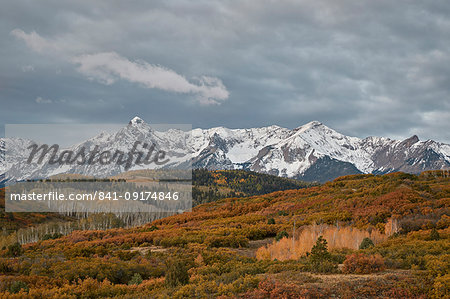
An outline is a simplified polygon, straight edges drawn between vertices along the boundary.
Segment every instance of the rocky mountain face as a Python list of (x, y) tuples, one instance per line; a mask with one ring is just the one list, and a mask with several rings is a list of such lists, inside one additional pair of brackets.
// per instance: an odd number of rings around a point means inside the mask
[[(343, 175), (363, 173), (381, 174), (398, 171), (417, 173), (426, 170), (450, 168), (450, 145), (431, 140), (420, 141), (416, 135), (402, 141), (379, 137), (369, 137), (362, 139), (343, 135), (316, 121), (308, 123), (292, 130), (276, 126), (246, 129), (229, 129), (221, 127), (206, 129), (194, 129), (188, 132), (174, 129), (163, 131), (157, 131), (137, 116), (127, 126), (112, 134), (102, 133), (95, 137), (70, 148), (75, 151), (81, 147), (92, 149), (97, 144), (100, 151), (105, 149), (129, 151), (135, 141), (139, 141), (154, 144), (155, 148), (165, 151), (170, 162), (160, 167), (185, 169), (189, 167), (212, 169), (244, 169), (286, 177), (298, 178), (303, 180), (324, 182)], [(104, 165), (67, 165), (29, 164), (25, 163), (29, 153), (24, 149), (33, 141), (14, 138), (0, 139), (0, 164), (3, 181), (22, 180), (32, 177), (46, 177), (60, 173), (80, 173), (85, 175), (104, 176), (114, 175), (125, 171), (123, 165), (112, 164)], [(147, 165), (133, 165), (131, 169), (145, 169)]]
[(319, 122), (314, 121), (292, 130), (274, 126), (263, 128), (233, 130), (222, 128), (215, 128), (207, 130), (194, 130), (192, 136), (194, 140), (203, 140), (201, 150), (195, 155), (194, 166), (215, 169), (226, 169), (243, 168), (285, 177), (292, 177), (309, 181), (326, 181), (343, 175), (363, 173), (372, 173), (379, 174), (400, 171), (412, 173), (418, 173), (425, 170), (450, 168), (450, 145), (437, 142), (432, 140), (420, 141), (416, 135), (402, 141), (379, 137), (370, 137), (363, 139), (343, 135), (331, 129)]

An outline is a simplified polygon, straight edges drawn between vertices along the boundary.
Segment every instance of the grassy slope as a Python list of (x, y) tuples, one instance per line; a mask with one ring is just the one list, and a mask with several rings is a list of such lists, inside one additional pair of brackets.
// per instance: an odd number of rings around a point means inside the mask
[[(282, 178), (275, 176), (244, 171), (235, 170), (231, 171), (217, 171), (193, 170), (193, 205), (195, 206), (201, 203), (212, 202), (222, 198), (239, 196), (239, 197), (263, 194), (280, 190), (295, 189), (304, 188), (313, 184), (291, 179)], [(4, 213), (4, 207), (5, 200), (4, 195), (4, 188), (0, 188), (0, 227), (7, 231), (14, 231), (21, 228), (31, 227), (39, 224), (50, 223), (60, 223), (66, 221), (73, 221), (77, 219), (73, 217), (68, 217), (53, 213)], [(90, 178), (88, 177), (75, 175), (56, 176), (51, 178), (58, 179), (70, 177), (71, 179), (78, 178)], [(129, 176), (139, 174), (139, 171), (129, 172)], [(127, 172), (120, 176), (127, 177)]]
[[(289, 297), (325, 295), (381, 297), (442, 296), (448, 291), (450, 246), (449, 236), (450, 179), (433, 172), (417, 176), (398, 173), (381, 176), (363, 175), (343, 177), (320, 186), (297, 190), (282, 191), (260, 196), (224, 199), (195, 207), (192, 212), (165, 218), (139, 228), (76, 232), (63, 238), (27, 245), (24, 256), (0, 261), (0, 267), (6, 275), (2, 277), (4, 291), (15, 280), (25, 281), (34, 293), (49, 297), (63, 294), (102, 296), (143, 296), (210, 296)], [(396, 235), (385, 242), (363, 252), (382, 254), (389, 269), (381, 274), (367, 275), (352, 275), (336, 274), (327, 276), (306, 273), (305, 261), (279, 261), (257, 260), (248, 254), (281, 231), (291, 229), (294, 221), (299, 226), (320, 222), (333, 224), (337, 221), (361, 228), (380, 228), (392, 215), (406, 220), (401, 224), (405, 233)], [(164, 282), (167, 265), (175, 260), (181, 261), (188, 269), (189, 283), (183, 286), (167, 287)], [(126, 286), (135, 272), (145, 279), (139, 286)], [(430, 240), (430, 227), (438, 227), (440, 240)], [(276, 224), (268, 224), (268, 218), (274, 218)], [(47, 276), (60, 278), (49, 281)]]

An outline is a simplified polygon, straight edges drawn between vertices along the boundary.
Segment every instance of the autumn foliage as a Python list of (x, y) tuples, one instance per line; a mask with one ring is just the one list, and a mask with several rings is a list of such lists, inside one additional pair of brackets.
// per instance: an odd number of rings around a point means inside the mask
[(362, 253), (354, 253), (356, 254), (349, 255), (344, 262), (344, 266), (343, 271), (344, 273), (361, 274), (366, 274), (378, 272), (384, 270), (385, 266), (383, 258), (379, 254), (373, 255), (366, 255)]
[(349, 226), (334, 226), (322, 224), (323, 225), (313, 225), (303, 227), (298, 234), (296, 234), (295, 238), (283, 238), (277, 242), (275, 242), (259, 249), (256, 254), (257, 258), (262, 259), (275, 259), (279, 260), (298, 259), (308, 253), (316, 242), (320, 235), (322, 236), (327, 240), (329, 249), (347, 248), (357, 250), (364, 238), (369, 238), (377, 244), (387, 239), (387, 236), (375, 230), (362, 230)]
[[(76, 230), (67, 235), (48, 235), (32, 242), (22, 242), (16, 233), (2, 236), (0, 251), (0, 298), (149, 298), (301, 298), (330, 297), (351, 298), (357, 296), (364, 298), (445, 298), (448, 294), (450, 250), (450, 178), (440, 172), (428, 172), (417, 176), (399, 173), (380, 176), (370, 175), (345, 176), (319, 186), (296, 190), (289, 190), (248, 197), (228, 198), (200, 205), (189, 212), (160, 219), (139, 227), (102, 230)], [(370, 238), (375, 246), (360, 246), (364, 238)], [(332, 270), (313, 274), (319, 267)], [(23, 244), (19, 246), (7, 247), (18, 241)], [(321, 235), (320, 245), (313, 250)]]

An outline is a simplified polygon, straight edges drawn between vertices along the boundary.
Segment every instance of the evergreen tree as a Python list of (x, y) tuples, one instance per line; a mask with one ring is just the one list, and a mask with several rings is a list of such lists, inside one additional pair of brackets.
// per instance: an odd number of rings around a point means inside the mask
[(436, 241), (440, 239), (440, 236), (439, 232), (435, 229), (437, 228), (433, 228), (430, 233), (430, 240)]
[(22, 247), (20, 243), (17, 242), (9, 246), (8, 247), (8, 255), (12, 257), (17, 257), (22, 255), (23, 251)]
[(128, 283), (128, 285), (137, 285), (141, 284), (143, 280), (140, 274), (139, 273), (135, 273), (131, 279)]
[(374, 244), (372, 240), (369, 238), (367, 237), (363, 239), (359, 247), (359, 249), (366, 249), (374, 246)]
[(313, 246), (309, 255), (309, 263), (310, 271), (314, 272), (325, 273), (332, 273), (337, 271), (337, 263), (333, 260), (331, 255), (328, 250), (327, 240), (322, 237), (324, 236), (320, 236), (316, 242), (317, 243)]
[(189, 276), (187, 266), (185, 262), (181, 260), (177, 259), (168, 262), (166, 276), (165, 278), (166, 284), (172, 287), (175, 287), (179, 285), (183, 285), (188, 283), (189, 281)]
[(330, 259), (330, 254), (328, 251), (326, 238), (325, 240), (322, 235), (317, 240), (315, 245), (313, 246), (311, 250), (310, 257), (313, 262), (319, 262)]
[(276, 235), (275, 240), (278, 241), (285, 237), (288, 237), (288, 233), (287, 232), (283, 230), (283, 231), (280, 232)]

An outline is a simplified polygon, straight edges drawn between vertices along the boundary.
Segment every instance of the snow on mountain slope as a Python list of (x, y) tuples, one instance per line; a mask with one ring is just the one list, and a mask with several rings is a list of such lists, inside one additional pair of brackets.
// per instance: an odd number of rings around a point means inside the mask
[[(247, 169), (282, 176), (324, 181), (340, 175), (355, 173), (383, 173), (398, 171), (417, 173), (424, 170), (450, 168), (450, 145), (429, 140), (420, 142), (416, 135), (402, 141), (379, 137), (369, 137), (362, 139), (343, 135), (315, 120), (292, 130), (276, 126), (245, 129), (230, 129), (222, 127), (207, 129), (194, 129), (188, 132), (176, 129), (160, 131), (154, 129), (140, 118), (136, 117), (115, 133), (103, 133), (70, 148), (76, 152), (83, 147), (91, 149), (97, 144), (101, 150), (119, 150), (128, 152), (134, 143), (138, 141), (154, 144), (155, 148), (165, 151), (170, 159), (170, 167), (203, 167), (211, 169)], [(26, 148), (32, 141), (15, 138), (10, 139), (0, 139), (0, 151), (7, 152), (8, 159), (0, 158), (0, 165), (9, 178), (6, 180), (21, 180), (31, 176), (42, 177), (65, 172), (89, 175), (112, 175), (125, 171), (123, 166), (114, 164), (104, 165), (50, 165), (26, 164), (26, 151), (14, 150)], [(147, 165), (135, 165), (130, 169), (144, 169)]]

